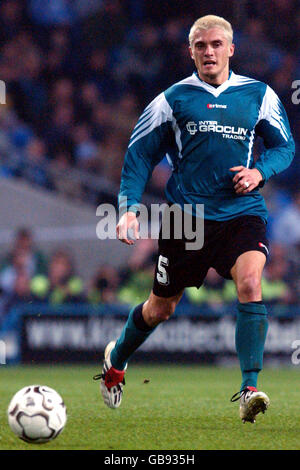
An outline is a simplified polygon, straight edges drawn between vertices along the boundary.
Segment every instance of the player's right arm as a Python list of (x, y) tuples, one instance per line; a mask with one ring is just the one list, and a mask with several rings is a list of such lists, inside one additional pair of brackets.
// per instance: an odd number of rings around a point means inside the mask
[(137, 219), (137, 216), (135, 212), (128, 211), (123, 214), (120, 219), (116, 229), (117, 236), (119, 240), (129, 245), (135, 244), (133, 240), (129, 237), (129, 230), (131, 230), (133, 235), (134, 239), (139, 239), (139, 223)]
[(132, 228), (135, 238), (138, 238), (138, 230), (139, 226), (136, 214), (137, 214), (143, 193), (146, 185), (152, 174), (154, 168), (162, 159), (165, 155), (173, 132), (172, 127), (173, 112), (165, 97), (164, 93), (160, 93), (145, 109), (138, 121), (133, 131), (125, 157), (121, 178), (120, 190), (118, 199), (120, 219), (117, 228), (117, 235), (120, 240), (128, 244), (134, 243), (128, 236), (128, 230)]

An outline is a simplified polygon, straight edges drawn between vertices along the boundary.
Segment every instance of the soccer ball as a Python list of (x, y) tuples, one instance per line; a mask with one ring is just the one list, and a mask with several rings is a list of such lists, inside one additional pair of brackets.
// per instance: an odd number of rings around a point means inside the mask
[(31, 385), (23, 388), (14, 395), (8, 407), (7, 413), (8, 417), (8, 422), (11, 429), (20, 439), (30, 443), (45, 443), (56, 438), (60, 432), (64, 429), (67, 419), (66, 408), (62, 398), (54, 389), (43, 385)]

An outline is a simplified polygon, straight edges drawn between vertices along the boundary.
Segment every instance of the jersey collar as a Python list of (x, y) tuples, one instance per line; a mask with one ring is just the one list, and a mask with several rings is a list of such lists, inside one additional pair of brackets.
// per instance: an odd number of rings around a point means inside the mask
[(230, 69), (228, 79), (218, 87), (215, 87), (204, 81), (200, 78), (197, 71), (195, 71), (193, 75), (197, 77), (198, 83), (201, 86), (207, 91), (216, 97), (217, 97), (224, 91), (229, 87), (230, 87), (234, 80), (235, 75), (233, 71), (231, 70)]

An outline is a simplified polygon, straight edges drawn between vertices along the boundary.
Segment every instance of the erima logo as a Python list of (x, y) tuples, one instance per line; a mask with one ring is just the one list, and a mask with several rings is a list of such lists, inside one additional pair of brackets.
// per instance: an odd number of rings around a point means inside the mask
[(193, 121), (189, 121), (186, 125), (186, 129), (192, 136), (199, 132), (211, 132), (218, 133), (222, 134), (222, 137), (225, 138), (237, 140), (245, 140), (247, 133), (248, 129), (243, 128), (241, 127), (237, 127), (225, 125), (221, 125), (216, 121), (200, 121), (197, 123)]
[(217, 108), (227, 109), (227, 105), (218, 104), (214, 104), (208, 103), (207, 106), (208, 109), (213, 109), (215, 108), (219, 109)]

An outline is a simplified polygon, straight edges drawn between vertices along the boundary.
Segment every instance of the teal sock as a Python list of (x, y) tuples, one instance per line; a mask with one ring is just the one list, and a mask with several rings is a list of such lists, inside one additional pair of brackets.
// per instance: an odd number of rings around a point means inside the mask
[(261, 370), (263, 366), (263, 355), (268, 326), (267, 313), (266, 307), (262, 303), (251, 302), (247, 303), (238, 303), (238, 310), (235, 339), (237, 352), (240, 363), (242, 378), (241, 391), (247, 386), (257, 387), (258, 374)]
[(128, 317), (127, 321), (115, 346), (111, 353), (110, 359), (113, 367), (118, 370), (124, 370), (129, 358), (141, 344), (143, 344), (155, 328), (149, 327), (145, 322), (142, 315), (142, 310), (143, 304), (141, 304), (131, 310)]

